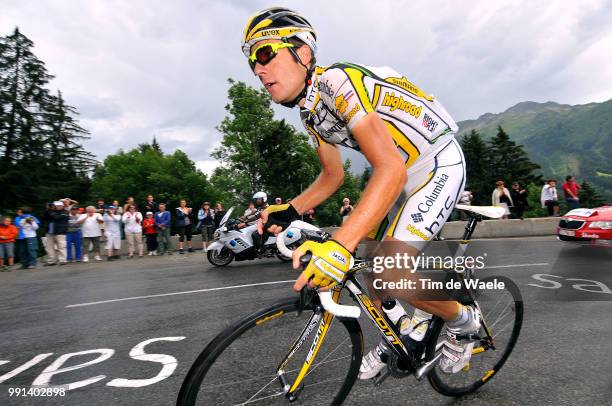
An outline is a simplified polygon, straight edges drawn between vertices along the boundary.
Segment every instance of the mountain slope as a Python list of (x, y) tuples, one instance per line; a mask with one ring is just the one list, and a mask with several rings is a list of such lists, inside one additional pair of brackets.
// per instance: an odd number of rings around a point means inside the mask
[(545, 178), (553, 177), (561, 181), (569, 174), (575, 175), (578, 181), (586, 180), (593, 183), (611, 204), (612, 201), (612, 139), (612, 99), (606, 102), (572, 106), (553, 102), (539, 103), (527, 101), (519, 103), (499, 114), (485, 113), (477, 119), (458, 122), (460, 136), (474, 129), (479, 131), (486, 140), (495, 134), (500, 124), (514, 141), (523, 144), (531, 159), (542, 166), (542, 170)]

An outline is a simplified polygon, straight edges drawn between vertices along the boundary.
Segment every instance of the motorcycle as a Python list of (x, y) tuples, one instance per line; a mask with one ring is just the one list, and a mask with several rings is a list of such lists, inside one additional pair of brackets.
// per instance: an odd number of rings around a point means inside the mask
[[(241, 221), (231, 218), (233, 207), (226, 212), (213, 236), (214, 242), (206, 249), (208, 261), (215, 266), (221, 267), (229, 265), (233, 260), (240, 261), (276, 257), (282, 261), (290, 261), (291, 257), (284, 256), (278, 251), (275, 235), (268, 236), (262, 249), (258, 252), (253, 241), (253, 233), (257, 231), (257, 223), (237, 230), (236, 226)], [(286, 233), (283, 241), (288, 248), (294, 249), (307, 240), (324, 240), (326, 234), (308, 223), (299, 221), (294, 223), (291, 229)]]

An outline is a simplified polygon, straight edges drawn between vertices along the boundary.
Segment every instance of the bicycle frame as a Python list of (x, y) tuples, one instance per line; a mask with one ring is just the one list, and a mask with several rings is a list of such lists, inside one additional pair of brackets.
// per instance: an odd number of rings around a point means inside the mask
[[(295, 400), (300, 390), (302, 382), (308, 374), (320, 348), (335, 317), (330, 312), (324, 312), (321, 306), (315, 307), (315, 311), (300, 334), (294, 342), (284, 359), (277, 368), (277, 376), (286, 396), (291, 400)], [(373, 261), (358, 261), (354, 267), (349, 271), (346, 281), (341, 285), (336, 286), (333, 290), (333, 301), (338, 302), (343, 289), (348, 289), (350, 295), (367, 315), (377, 329), (387, 342), (392, 350), (402, 359), (410, 359), (411, 355), (400, 338), (399, 328), (392, 323), (384, 313), (379, 310), (357, 280), (356, 276), (359, 272), (372, 266)], [(318, 324), (317, 332), (298, 375), (292, 383), (288, 382), (285, 376), (284, 368), (302, 345)], [(455, 257), (464, 255), (477, 224), (481, 220), (480, 216), (471, 215), (466, 225), (463, 237), (457, 250)], [(425, 360), (425, 364), (416, 371), (417, 380), (422, 378), (439, 359), (440, 353), (431, 360)], [(430, 333), (438, 323), (445, 323), (439, 316), (433, 316), (423, 341), (427, 342), (430, 338)], [(483, 326), (490, 346), (493, 346), (492, 336), (487, 325), (483, 319)], [(465, 278), (471, 277), (470, 271), (464, 273), (456, 272), (462, 283)], [(472, 291), (468, 289), (470, 301), (478, 306)]]

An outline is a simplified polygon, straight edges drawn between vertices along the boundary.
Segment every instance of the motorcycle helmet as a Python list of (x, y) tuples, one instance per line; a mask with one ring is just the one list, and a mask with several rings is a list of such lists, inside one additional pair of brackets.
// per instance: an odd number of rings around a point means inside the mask
[[(267, 201), (267, 194), (263, 192), (260, 191), (255, 193), (252, 198), (254, 204), (257, 206), (265, 204)], [(261, 200), (261, 203), (258, 204), (258, 200)]]

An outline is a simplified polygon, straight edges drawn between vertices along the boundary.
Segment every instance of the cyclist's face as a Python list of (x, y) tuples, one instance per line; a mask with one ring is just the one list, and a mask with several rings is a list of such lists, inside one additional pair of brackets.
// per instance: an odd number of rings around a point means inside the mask
[[(271, 96), (273, 101), (277, 103), (287, 102), (293, 100), (301, 91), (304, 85), (305, 71), (304, 67), (297, 63), (293, 56), (287, 48), (278, 49), (278, 54), (264, 66), (259, 63), (255, 64), (254, 72), (258, 77)], [(260, 46), (267, 43), (282, 42), (279, 40), (265, 40), (254, 44), (251, 50), (255, 50)]]

